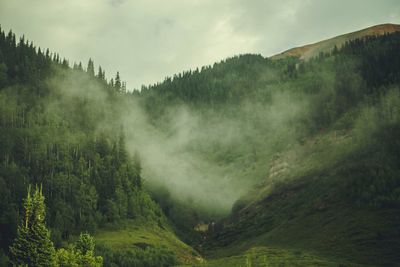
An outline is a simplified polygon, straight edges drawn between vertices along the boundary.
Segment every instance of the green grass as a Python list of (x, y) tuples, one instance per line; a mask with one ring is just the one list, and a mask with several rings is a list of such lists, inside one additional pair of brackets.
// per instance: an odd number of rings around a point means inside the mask
[(314, 267), (345, 266), (350, 267), (361, 266), (358, 265), (340, 262), (334, 262), (308, 253), (304, 253), (300, 251), (295, 251), (266, 247), (253, 247), (253, 248), (240, 255), (215, 259), (211, 259), (201, 264), (183, 265), (182, 266), (216, 267), (246, 267), (269, 266), (305, 266)]
[(203, 261), (202, 257), (192, 248), (183, 242), (168, 228), (162, 228), (155, 224), (151, 224), (147, 222), (140, 222), (132, 220), (128, 220), (123, 223), (123, 226), (113, 227), (112, 226), (99, 230), (95, 235), (95, 239), (97, 244), (106, 246), (113, 250), (127, 250), (141, 248), (145, 246), (164, 246), (175, 253), (180, 264), (193, 263), (197, 263)]

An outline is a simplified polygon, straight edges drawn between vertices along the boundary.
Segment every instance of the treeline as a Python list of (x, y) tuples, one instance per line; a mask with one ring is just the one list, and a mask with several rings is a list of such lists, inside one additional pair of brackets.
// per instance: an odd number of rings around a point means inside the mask
[(114, 90), (121, 93), (126, 93), (126, 82), (122, 81), (118, 71), (114, 78), (107, 80), (105, 70), (100, 66), (95, 71), (94, 61), (90, 58), (85, 69), (81, 62), (77, 63), (75, 62), (71, 65), (67, 59), (63, 58), (57, 53), (51, 52), (49, 49), (43, 50), (27, 40), (22, 36), (17, 40), (16, 35), (10, 30), (7, 34), (0, 27), (0, 88), (20, 84), (26, 85), (40, 92), (42, 95), (46, 93), (46, 79), (55, 74), (56, 67), (64, 69), (71, 69), (81, 72), (87, 73), (89, 77), (96, 79), (106, 85), (110, 90)]
[(222, 61), (211, 66), (205, 66), (200, 69), (191, 70), (166, 78), (163, 82), (148, 86), (142, 86), (141, 91), (134, 91), (134, 95), (139, 95), (142, 99), (147, 112), (157, 118), (165, 114), (165, 110), (176, 105), (183, 104), (195, 109), (214, 109), (220, 114), (225, 112), (237, 117), (235, 110), (240, 110), (240, 106), (247, 102), (267, 104), (271, 104), (273, 92), (288, 91), (310, 99), (315, 107), (308, 116), (307, 120), (312, 120), (311, 128), (316, 129), (327, 126), (336, 121), (339, 117), (369, 96), (375, 97), (383, 93), (382, 88), (399, 82), (399, 60), (398, 45), (400, 41), (400, 32), (377, 36), (370, 36), (349, 41), (340, 48), (335, 47), (330, 53), (322, 53), (318, 56), (307, 61), (292, 57), (277, 60), (273, 60), (257, 55), (240, 55)]
[[(155, 118), (162, 116), (169, 107), (173, 107), (177, 105), (186, 105), (194, 109), (211, 108), (216, 110), (220, 109), (224, 110), (228, 106), (238, 105), (245, 100), (254, 98), (255, 92), (259, 92), (260, 101), (265, 101), (270, 99), (270, 94), (263, 90), (267, 84), (276, 80), (270, 72), (276, 72), (271, 68), (277, 64), (259, 55), (241, 55), (216, 63), (212, 66), (206, 66), (178, 74), (171, 77), (167, 77), (163, 82), (156, 84), (142, 87), (140, 92), (134, 90), (133, 94), (139, 96), (146, 111)], [(260, 76), (265, 76), (261, 81)]]

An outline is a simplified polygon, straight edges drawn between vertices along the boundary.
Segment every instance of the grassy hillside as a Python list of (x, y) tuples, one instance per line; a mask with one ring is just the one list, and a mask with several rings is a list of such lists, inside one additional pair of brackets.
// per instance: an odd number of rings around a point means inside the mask
[(199, 263), (203, 261), (202, 257), (192, 248), (183, 242), (176, 236), (172, 230), (167, 227), (161, 227), (158, 225), (142, 221), (126, 221), (117, 227), (109, 226), (98, 231), (95, 236), (98, 246), (107, 248), (112, 251), (132, 251), (154, 247), (162, 247), (166, 250), (171, 251), (176, 256), (177, 264), (190, 264)]
[(305, 60), (318, 56), (319, 53), (330, 53), (335, 47), (340, 48), (347, 42), (357, 39), (364, 38), (368, 36), (377, 36), (381, 35), (395, 32), (400, 30), (400, 25), (392, 24), (384, 24), (380, 25), (377, 25), (361, 30), (350, 33), (345, 34), (321, 41), (316, 43), (290, 49), (279, 54), (275, 55), (270, 58), (275, 59), (290, 57), (299, 57)]
[[(394, 136), (398, 134), (398, 126), (398, 122), (390, 122), (388, 126), (384, 120), (389, 118), (381, 117), (381, 123), (377, 129), (370, 129), (365, 133), (356, 127), (349, 131), (343, 132), (331, 131), (318, 135), (304, 143), (279, 155), (279, 160), (273, 158), (273, 164), (278, 165), (285, 161), (285, 169), (271, 176), (271, 171), (264, 181), (247, 196), (238, 201), (231, 216), (220, 223), (219, 230), (212, 233), (206, 250), (211, 257), (235, 255), (242, 253), (255, 246), (269, 246), (313, 253), (333, 261), (340, 260), (366, 265), (389, 266), (394, 265), (400, 261), (400, 236), (399, 195), (398, 142), (393, 142)], [(392, 116), (398, 118), (400, 107), (397, 102), (392, 108), (397, 113)], [(373, 124), (378, 123), (369, 117), (364, 119)], [(384, 108), (378, 104), (378, 109)]]
[(241, 254), (229, 257), (224, 257), (216, 259), (210, 259), (201, 264), (183, 265), (181, 266), (189, 266), (220, 267), (237, 267), (241, 266), (245, 267), (252, 266), (256, 267), (259, 266), (297, 266), (295, 267), (306, 266), (320, 267), (341, 266), (356, 267), (361, 265), (354, 264), (341, 260), (337, 261), (333, 261), (323, 258), (298, 250), (287, 250), (278, 248), (264, 247), (254, 247)]
[[(316, 254), (332, 261), (343, 260), (364, 265), (383, 266), (392, 266), (399, 262), (400, 241), (399, 196), (398, 142), (394, 141), (398, 131), (398, 122), (391, 120), (398, 117), (400, 102), (392, 102), (389, 114), (384, 115), (384, 103), (390, 102), (385, 96), (374, 112), (381, 113), (378, 123), (374, 117), (366, 116), (372, 111), (365, 111), (352, 130), (342, 132), (334, 130), (319, 134), (300, 145), (283, 153), (271, 160), (271, 165), (282, 165), (287, 167), (279, 172), (271, 168), (264, 181), (246, 197), (238, 201), (230, 218), (220, 223), (219, 230), (212, 234), (207, 249), (212, 257), (218, 255), (236, 255), (256, 246), (269, 246), (288, 249), (295, 249)], [(367, 120), (371, 128), (364, 126)]]

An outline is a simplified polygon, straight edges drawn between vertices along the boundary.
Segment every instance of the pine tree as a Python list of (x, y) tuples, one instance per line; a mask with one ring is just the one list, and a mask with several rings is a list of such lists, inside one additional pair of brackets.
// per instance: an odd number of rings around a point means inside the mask
[(92, 59), (90, 58), (88, 62), (87, 71), (88, 74), (92, 77), (94, 77), (95, 76), (94, 63)]
[(120, 76), (118, 71), (115, 78), (115, 82), (114, 86), (117, 92), (120, 92), (121, 90), (121, 85), (122, 87)]
[(95, 245), (93, 238), (90, 234), (86, 233), (81, 233), (78, 240), (77, 240), (75, 248), (76, 248), (76, 250), (82, 254), (89, 254), (93, 255), (94, 251)]
[(127, 92), (126, 89), (126, 82), (122, 82), (122, 86), (121, 91), (122, 93), (126, 93)]
[(31, 188), (29, 185), (27, 197), (24, 202), (25, 217), (22, 223), (18, 228), (17, 236), (10, 248), (11, 262), (13, 266), (27, 265), (28, 266), (56, 266), (55, 257), (55, 251), (54, 246), (50, 239), (50, 233), (45, 225), (45, 209), (44, 198), (41, 186), (39, 189), (36, 185), (35, 192), (31, 195)]
[(101, 80), (104, 80), (105, 78), (103, 75), (104, 73), (101, 67), (102, 66), (99, 66), (98, 71), (97, 77)]
[(46, 51), (46, 55), (45, 53), (46, 59), (48, 59), (48, 61), (51, 57), (49, 49), (47, 47)]

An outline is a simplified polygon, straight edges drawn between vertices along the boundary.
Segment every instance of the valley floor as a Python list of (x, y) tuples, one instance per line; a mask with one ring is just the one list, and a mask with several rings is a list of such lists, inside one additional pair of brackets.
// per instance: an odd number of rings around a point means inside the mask
[(215, 259), (210, 259), (201, 264), (181, 265), (181, 267), (185, 266), (218, 267), (241, 267), (274, 266), (308, 266), (312, 267), (313, 266), (317, 267), (342, 266), (351, 267), (364, 266), (366, 265), (360, 265), (344, 262), (333, 261), (310, 254), (299, 251), (293, 251), (268, 247), (254, 247), (243, 254), (234, 256)]

